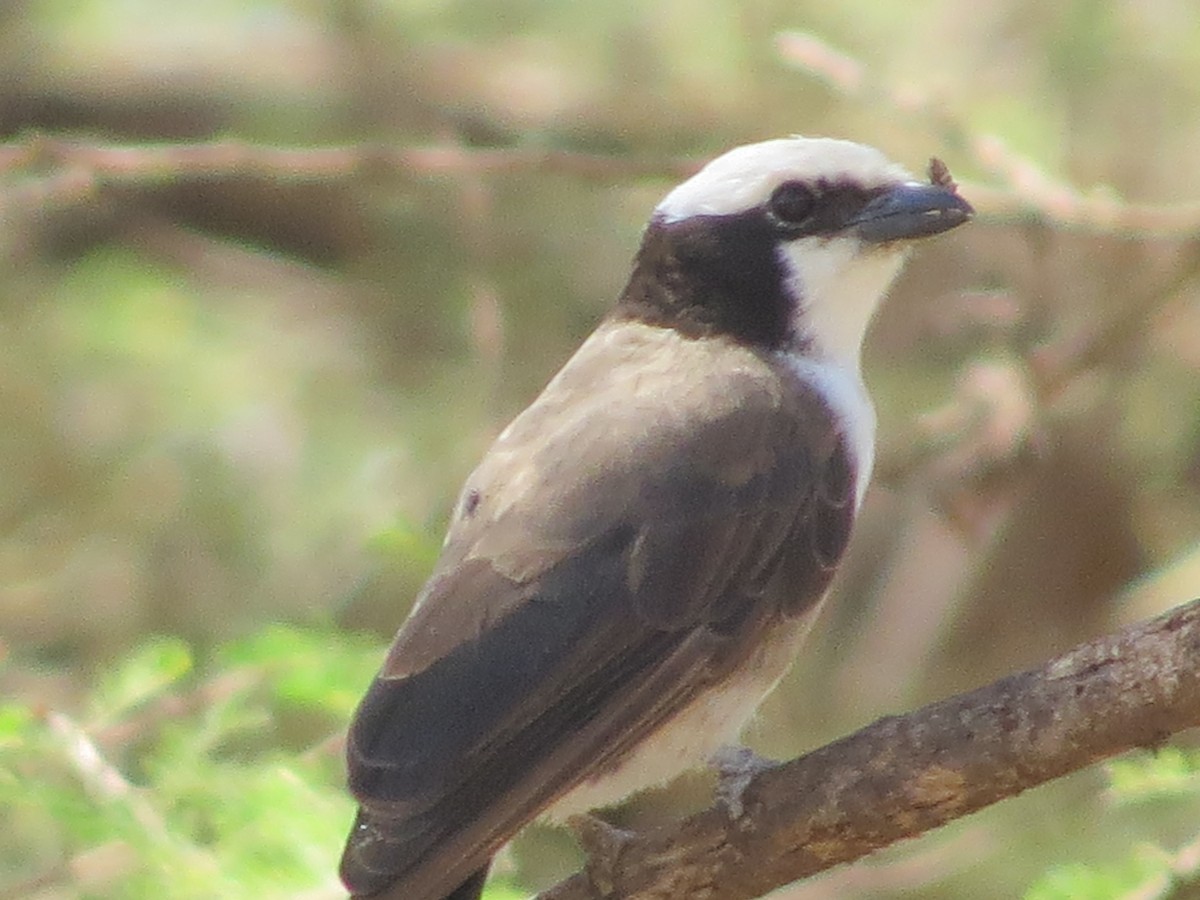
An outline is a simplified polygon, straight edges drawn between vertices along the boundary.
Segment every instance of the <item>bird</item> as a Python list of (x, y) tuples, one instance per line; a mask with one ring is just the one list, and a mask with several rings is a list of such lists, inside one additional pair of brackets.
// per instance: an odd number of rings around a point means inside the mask
[(874, 461), (875, 413), (861, 375), (860, 352), (867, 326), (915, 241), (951, 230), (974, 215), (938, 159), (923, 182), (870, 146), (844, 140), (793, 136), (740, 146), (716, 158), (667, 194), (648, 220), (628, 281), (613, 307), (533, 402), (500, 433), (458, 495), (439, 559), (354, 715), (346, 743), (348, 786), (359, 806), (342, 858), (340, 876), (353, 897), (401, 900), (477, 900), (495, 853), (532, 819), (555, 821), (607, 806), (704, 764), (732, 742), (792, 662), (822, 603), (851, 533)]

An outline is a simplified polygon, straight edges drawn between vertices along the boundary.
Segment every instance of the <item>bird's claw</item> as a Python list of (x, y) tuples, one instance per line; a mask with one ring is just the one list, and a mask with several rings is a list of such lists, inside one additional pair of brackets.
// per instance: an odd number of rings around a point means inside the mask
[(711, 759), (711, 763), (719, 775), (715, 794), (717, 803), (725, 807), (731, 819), (736, 820), (741, 819), (745, 812), (745, 792), (754, 778), (762, 772), (777, 766), (777, 761), (763, 757), (746, 747), (724, 746), (716, 751)]
[(571, 816), (567, 823), (587, 857), (586, 870), (592, 885), (599, 890), (602, 896), (607, 896), (615, 890), (614, 874), (622, 851), (634, 837), (634, 832), (618, 828), (593, 815), (585, 813)]

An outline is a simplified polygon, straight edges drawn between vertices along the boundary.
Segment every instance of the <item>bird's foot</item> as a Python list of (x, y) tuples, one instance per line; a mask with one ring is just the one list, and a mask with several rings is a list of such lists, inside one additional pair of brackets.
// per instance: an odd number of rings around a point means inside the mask
[(621, 853), (634, 836), (634, 832), (618, 828), (593, 815), (584, 813), (572, 816), (566, 821), (587, 857), (586, 870), (592, 885), (605, 897), (615, 890), (614, 876)]
[(778, 765), (777, 761), (763, 757), (746, 747), (723, 746), (714, 753), (711, 759), (712, 766), (716, 769), (718, 776), (716, 791), (716, 800), (718, 804), (724, 806), (733, 820), (741, 819), (745, 811), (745, 793), (751, 782), (757, 775)]

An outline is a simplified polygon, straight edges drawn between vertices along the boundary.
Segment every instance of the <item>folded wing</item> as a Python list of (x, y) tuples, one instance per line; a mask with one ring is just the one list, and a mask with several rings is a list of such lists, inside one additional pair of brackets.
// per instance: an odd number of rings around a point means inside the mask
[[(362, 807), (343, 856), (342, 876), (355, 894), (437, 900), (469, 877), (516, 831), (579, 782), (602, 771), (737, 664), (771, 624), (818, 603), (845, 544), (853, 515), (853, 463), (821, 399), (764, 368), (757, 376), (723, 381), (739, 393), (716, 402), (678, 390), (679, 404), (650, 421), (622, 402), (592, 410), (593, 421), (569, 421), (571, 379), (560, 380), (511, 427), (469, 482), (442, 558), (356, 715), (348, 741), (350, 784)], [(607, 372), (579, 380), (602, 397)], [(571, 477), (560, 477), (559, 460), (569, 460)]]

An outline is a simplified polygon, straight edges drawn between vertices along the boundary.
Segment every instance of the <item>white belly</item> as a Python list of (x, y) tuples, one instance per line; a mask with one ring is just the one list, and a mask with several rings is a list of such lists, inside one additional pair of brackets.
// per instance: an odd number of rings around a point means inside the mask
[(728, 679), (696, 699), (610, 769), (581, 783), (560, 799), (542, 815), (547, 820), (561, 822), (573, 815), (612, 805), (639, 791), (664, 784), (683, 772), (706, 765), (717, 750), (735, 740), (760, 704), (787, 671), (819, 610), (819, 603), (812, 610), (779, 626), (757, 649), (751, 659)]

